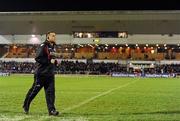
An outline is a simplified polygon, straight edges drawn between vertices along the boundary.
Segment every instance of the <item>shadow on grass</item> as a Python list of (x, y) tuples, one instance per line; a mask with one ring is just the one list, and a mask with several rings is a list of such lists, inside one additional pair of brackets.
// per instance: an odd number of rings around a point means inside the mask
[(162, 111), (148, 112), (141, 112), (143, 113), (139, 112), (135, 113), (131, 113), (129, 114), (138, 115), (151, 114), (151, 115), (154, 114), (180, 114), (180, 110), (178, 111)]
[(48, 116), (50, 115), (46, 112), (35, 112), (31, 111), (27, 114), (24, 113), (23, 110), (16, 110), (18, 111), (10, 110), (0, 110), (0, 115), (4, 115), (15, 116), (15, 115), (22, 116), (20, 115), (28, 116), (33, 117), (31, 116), (36, 117), (41, 117), (41, 116), (45, 117), (43, 116), (51, 118), (54, 117), (63, 117), (66, 115), (62, 114), (61, 114), (57, 116)]
[(15, 111), (9, 110), (0, 110), (1, 114), (22, 114), (24, 112), (22, 111), (18, 111), (20, 110)]
[(110, 113), (80, 113), (70, 112), (66, 112), (61, 115), (66, 116), (83, 116), (81, 115), (87, 116), (98, 115), (102, 116), (111, 115), (154, 115), (159, 114), (157, 115), (161, 114), (165, 115), (172, 114), (180, 114), (180, 110), (178, 111), (162, 111), (148, 112), (139, 112), (135, 113), (131, 112), (127, 113), (129, 112), (125, 113), (117, 113), (119, 112), (115, 113), (116, 112)]
[(24, 110), (19, 110), (13, 111), (15, 110), (11, 111), (13, 110), (0, 110), (1, 114), (6, 114), (10, 115), (8, 114), (15, 115), (25, 115), (29, 116), (27, 115), (31, 116), (33, 115), (37, 116), (35, 115), (39, 116), (44, 115), (48, 115), (48, 113), (42, 112), (29, 112), (29, 114), (26, 114), (22, 111)]

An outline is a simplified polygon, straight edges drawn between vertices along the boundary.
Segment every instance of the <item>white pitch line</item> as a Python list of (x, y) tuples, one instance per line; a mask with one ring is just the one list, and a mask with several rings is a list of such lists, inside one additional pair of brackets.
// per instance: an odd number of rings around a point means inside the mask
[(117, 87), (104, 92), (100, 94), (90, 98), (76, 105), (70, 107), (63, 110), (61, 111), (63, 112), (70, 111), (71, 110), (79, 107), (90, 102), (91, 101), (95, 100), (95, 99), (108, 94), (115, 90), (120, 89), (124, 87), (126, 87), (131, 84), (135, 83), (137, 80), (136, 81), (130, 82), (128, 83)]
[(14, 116), (10, 117), (12, 116), (0, 115), (0, 121), (18, 121), (23, 120), (28, 117), (30, 116)]

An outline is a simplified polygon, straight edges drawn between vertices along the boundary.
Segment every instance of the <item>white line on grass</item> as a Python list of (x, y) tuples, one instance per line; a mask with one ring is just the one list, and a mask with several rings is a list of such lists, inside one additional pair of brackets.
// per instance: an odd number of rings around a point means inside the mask
[(76, 105), (70, 107), (63, 110), (62, 111), (62, 112), (66, 112), (72, 110), (81, 106), (90, 102), (91, 101), (95, 100), (95, 99), (108, 94), (115, 90), (120, 89), (126, 87), (131, 84), (135, 83), (137, 80), (136, 80), (132, 82), (129, 82), (129, 83), (116, 87), (111, 89), (107, 91), (103, 92), (100, 94), (90, 98)]
[(26, 118), (29, 118), (29, 116), (10, 116), (4, 115), (0, 115), (0, 121), (18, 121), (22, 120)]

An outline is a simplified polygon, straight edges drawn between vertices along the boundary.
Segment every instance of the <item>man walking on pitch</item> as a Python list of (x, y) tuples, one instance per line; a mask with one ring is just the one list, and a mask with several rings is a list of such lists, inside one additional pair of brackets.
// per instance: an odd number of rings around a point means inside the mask
[(40, 46), (37, 51), (35, 59), (36, 61), (36, 68), (34, 76), (34, 82), (32, 86), (29, 90), (24, 101), (24, 103), (23, 108), (25, 113), (27, 114), (29, 113), (29, 109), (31, 102), (41, 89), (43, 86), (45, 93), (47, 106), (49, 114), (50, 115), (56, 116), (60, 114), (59, 113), (56, 109), (54, 104), (55, 102), (55, 78), (54, 71), (55, 67), (57, 64), (57, 60), (55, 60), (55, 57), (50, 53), (55, 53), (56, 36), (55, 32), (51, 31), (46, 34), (46, 39)]

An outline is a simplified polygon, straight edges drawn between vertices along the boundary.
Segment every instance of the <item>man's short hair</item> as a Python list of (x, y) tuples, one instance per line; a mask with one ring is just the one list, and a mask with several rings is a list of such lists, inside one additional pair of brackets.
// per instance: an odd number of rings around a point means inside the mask
[(46, 39), (50, 33), (56, 33), (53, 31), (48, 31), (46, 34)]

